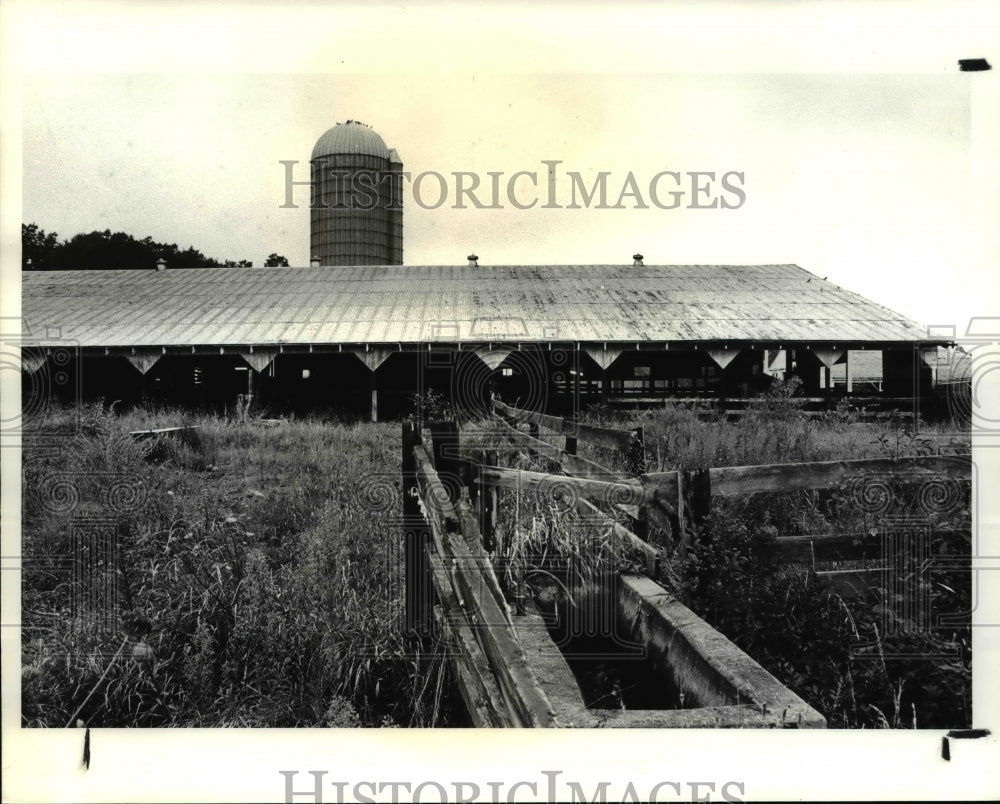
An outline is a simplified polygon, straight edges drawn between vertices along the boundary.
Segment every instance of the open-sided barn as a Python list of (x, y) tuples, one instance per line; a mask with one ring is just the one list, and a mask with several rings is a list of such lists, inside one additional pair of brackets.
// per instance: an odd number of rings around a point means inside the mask
[[(779, 356), (782, 376), (799, 376), (809, 396), (852, 393), (850, 351), (880, 352), (883, 397), (927, 399), (934, 386), (933, 366), (941, 340), (897, 313), (791, 265), (644, 265), (638, 254), (632, 264), (486, 266), (471, 260), (462, 266), (363, 266), (31, 272), (23, 273), (23, 316), (29, 332), (23, 362), (25, 371), (58, 373), (62, 381), (47, 383), (65, 396), (223, 405), (248, 392), (275, 410), (338, 408), (385, 418), (408, 412), (413, 395), (433, 390), (464, 406), (480, 407), (492, 389), (521, 405), (567, 410), (590, 402), (707, 397), (743, 398), (762, 391), (773, 381)], [(844, 385), (835, 387), (830, 372), (847, 361)]]

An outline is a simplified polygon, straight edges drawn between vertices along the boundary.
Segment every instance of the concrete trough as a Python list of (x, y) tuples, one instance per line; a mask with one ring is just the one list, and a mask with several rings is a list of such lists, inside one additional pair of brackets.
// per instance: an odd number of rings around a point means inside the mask
[(516, 633), (536, 678), (551, 703), (560, 727), (607, 728), (826, 728), (825, 718), (747, 655), (658, 584), (643, 576), (623, 575), (619, 578), (614, 602), (619, 636), (643, 646), (644, 661), (655, 681), (681, 694), (682, 708), (650, 709), (589, 709), (567, 658), (552, 638), (545, 619), (535, 611), (515, 618)]

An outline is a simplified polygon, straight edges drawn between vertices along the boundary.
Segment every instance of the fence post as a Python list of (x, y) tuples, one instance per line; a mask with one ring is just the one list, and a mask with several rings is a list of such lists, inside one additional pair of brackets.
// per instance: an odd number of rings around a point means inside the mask
[(647, 471), (645, 455), (644, 438), (643, 428), (640, 426), (631, 431), (631, 437), (626, 458), (629, 472), (631, 476), (638, 476), (643, 474)]
[[(481, 484), (479, 488), (479, 504), (478, 509), (480, 530), (483, 540), (484, 549), (488, 552), (493, 552), (496, 548), (495, 536), (497, 501), (497, 488), (491, 485)], [(496, 450), (486, 450), (482, 457), (482, 464), (488, 466), (496, 466), (498, 462)]]
[(462, 482), (462, 466), (459, 457), (459, 434), (457, 422), (452, 421), (428, 423), (433, 442), (433, 462), (439, 478), (447, 491), (449, 499), (453, 504), (459, 499)]
[(678, 469), (678, 523), (685, 546), (690, 546), (700, 529), (703, 536), (708, 537), (706, 524), (711, 508), (711, 489), (710, 470), (706, 468), (688, 470)]
[(404, 527), (405, 597), (404, 629), (407, 635), (425, 637), (430, 635), (432, 620), (432, 589), (426, 547), (432, 539), (420, 508), (414, 451), (422, 442), (419, 428), (411, 419), (402, 423), (402, 508)]

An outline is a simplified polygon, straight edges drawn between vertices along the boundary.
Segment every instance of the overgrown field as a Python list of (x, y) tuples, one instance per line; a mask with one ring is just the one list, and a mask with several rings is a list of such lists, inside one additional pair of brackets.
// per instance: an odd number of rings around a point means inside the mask
[[(674, 555), (673, 566), (681, 586), (675, 590), (684, 602), (813, 706), (836, 728), (951, 728), (971, 725), (971, 573), (962, 558), (970, 555), (971, 488), (961, 483), (961, 493), (930, 515), (919, 503), (920, 482), (889, 481), (893, 498), (880, 512), (863, 511), (848, 490), (799, 491), (716, 498), (703, 536), (689, 555)], [(649, 470), (969, 453), (970, 437), (947, 424), (913, 426), (907, 416), (871, 423), (845, 407), (820, 417), (806, 417), (788, 388), (780, 389), (737, 422), (701, 417), (693, 410), (654, 411), (632, 416), (612, 416), (603, 411), (592, 411), (591, 419), (615, 427), (643, 426)], [(925, 533), (927, 565), (908, 555), (891, 555), (902, 582), (878, 585), (857, 596), (841, 595), (823, 586), (810, 572), (769, 562), (766, 550), (777, 536), (856, 534), (880, 539), (886, 532), (917, 531)], [(863, 561), (822, 564), (823, 569), (859, 568)]]
[[(210, 417), (186, 418), (180, 413), (114, 415), (96, 406), (64, 411), (30, 424), (28, 438), (66, 430), (76, 434), (56, 441), (57, 450), (27, 449), (24, 462), (22, 723), (61, 727), (78, 720), (94, 726), (430, 726), (449, 714), (445, 665), (437, 656), (416, 656), (401, 635), (402, 571), (399, 560), (399, 425), (346, 425), (305, 420), (268, 427)], [(93, 516), (113, 530), (118, 555), (103, 555), (91, 544), (88, 562), (95, 570), (85, 584), (65, 570), (65, 561)], [(181, 423), (197, 424), (200, 429), (178, 436), (136, 442), (128, 431)], [(108, 604), (87, 599), (87, 588), (117, 585), (112, 627), (94, 618)]]
[[(93, 406), (55, 411), (28, 423), (24, 467), (23, 550), (22, 723), (56, 728), (80, 722), (95, 726), (397, 726), (463, 725), (464, 719), (442, 658), (405, 639), (401, 627), (403, 595), (399, 424), (348, 424), (306, 419), (272, 425), (170, 411), (121, 415)], [(882, 527), (827, 493), (801, 492), (725, 500), (712, 511), (710, 539), (670, 563), (670, 582), (678, 596), (840, 727), (966, 726), (971, 716), (968, 625), (919, 630), (896, 617), (900, 607), (881, 590), (851, 600), (826, 592), (805, 573), (780, 570), (758, 558), (776, 534), (849, 532)], [(939, 433), (928, 439), (898, 423), (862, 424), (846, 410), (809, 420), (778, 397), (738, 422), (700, 419), (692, 410), (654, 410), (626, 420), (593, 410), (589, 418), (616, 426), (643, 425), (650, 469), (891, 456), (967, 448), (968, 442)], [(544, 578), (534, 570), (538, 556), (575, 554), (568, 530), (558, 528), (559, 512), (507, 500), (499, 524), (509, 570), (523, 580)], [(935, 615), (969, 609), (968, 572), (925, 576)], [(968, 553), (968, 543), (950, 533), (968, 531), (968, 503), (934, 524), (935, 550)], [(599, 561), (578, 563), (580, 573), (598, 573), (626, 559), (598, 533)], [(136, 440), (129, 431), (182, 424), (199, 428), (175, 436)], [(74, 575), (69, 556), (90, 575)]]

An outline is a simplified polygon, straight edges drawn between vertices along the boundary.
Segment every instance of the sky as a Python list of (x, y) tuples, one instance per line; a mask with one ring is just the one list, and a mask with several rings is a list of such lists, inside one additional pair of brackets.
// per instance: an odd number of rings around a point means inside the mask
[[(405, 263), (462, 265), (473, 250), (483, 264), (628, 263), (638, 250), (649, 263), (793, 263), (925, 324), (952, 325), (962, 334), (971, 316), (999, 316), (997, 266), (1000, 255), (1000, 94), (997, 73), (958, 73), (958, 58), (1000, 59), (996, 8), (988, 3), (650, 3), (352, 3), (0, 2), (2, 316), (19, 322), (19, 229), (24, 220), (65, 237), (95, 229), (119, 230), (259, 265), (273, 251), (301, 265), (309, 259), (308, 208), (286, 209), (283, 160), (300, 160), (301, 180), (315, 139), (339, 120), (364, 120), (397, 149), (410, 173), (543, 171), (543, 160), (558, 160), (557, 178), (575, 170), (589, 182), (606, 170), (610, 188), (620, 188), (631, 172), (642, 189), (660, 171), (742, 173), (745, 202), (735, 209), (486, 209), (422, 208), (408, 194), (404, 210)], [(537, 779), (546, 767), (588, 780), (738, 780), (749, 798), (797, 799), (818, 788), (824, 798), (982, 797), (996, 790), (996, 740), (953, 741), (953, 763), (941, 762), (939, 734), (850, 735), (726, 734), (471, 734), (297, 733), (232, 729), (194, 734), (94, 733), (90, 771), (79, 768), (79, 734), (22, 732), (5, 742), (4, 765), (18, 772), (19, 795), (5, 773), (5, 794), (21, 800), (274, 800), (282, 791), (278, 768), (299, 769), (302, 789), (308, 789), (308, 769), (329, 769), (331, 779), (429, 779), (501, 777)], [(976, 633), (974, 688), (976, 711), (991, 715), (996, 638), (988, 627)], [(4, 461), (4, 535), (17, 553), (17, 465)], [(16, 728), (16, 685), (4, 685), (4, 729)], [(5, 678), (17, 678), (17, 640), (4, 639)], [(986, 523), (1000, 518), (984, 494), (976, 510)], [(996, 588), (982, 587), (981, 610), (996, 611)], [(2, 394), (5, 424), (18, 396)], [(3, 597), (6, 618), (19, 597)]]
[[(974, 130), (978, 75), (959, 73), (953, 62), (934, 70), (807, 69), (692, 69), (692, 65), (640, 54), (608, 71), (596, 71), (588, 61), (560, 71), (519, 59), (477, 58), (478, 42), (439, 35), (455, 51), (444, 63), (391, 28), (369, 36), (366, 50), (354, 38), (328, 50), (273, 68), (188, 69), (178, 51), (167, 69), (152, 70), (148, 52), (118, 65), (86, 62), (83, 70), (58, 69), (32, 58), (22, 85), (23, 219), (64, 237), (104, 228), (198, 249), (217, 259), (249, 259), (259, 266), (274, 251), (300, 266), (309, 262), (308, 188), (293, 189), (294, 209), (286, 207), (286, 161), (293, 160), (291, 179), (308, 180), (311, 146), (328, 127), (348, 119), (365, 121), (398, 150), (411, 177), (430, 172), (444, 177), (446, 196), (432, 174), (404, 191), (404, 261), (409, 264), (460, 264), (474, 251), (483, 265), (627, 263), (638, 250), (650, 264), (794, 263), (925, 324), (964, 324), (968, 316), (988, 314), (983, 298), (997, 298), (984, 248), (984, 213), (977, 183), (984, 175)], [(621, 208), (544, 209), (545, 160), (554, 160), (561, 204), (568, 205), (574, 171), (588, 187), (605, 171), (611, 206), (632, 175), (642, 198), (624, 197)], [(487, 188), (490, 172), (501, 172), (501, 209), (456, 208), (456, 172), (473, 172)], [(695, 171), (719, 194), (722, 174), (739, 184), (746, 199), (735, 209), (689, 209)], [(686, 192), (678, 209), (659, 209), (649, 196), (649, 184), (660, 171), (676, 171)], [(523, 203), (540, 198), (532, 209), (518, 209), (507, 198), (506, 184), (517, 171), (536, 173), (539, 191), (521, 176), (515, 195)], [(665, 205), (674, 180), (669, 176), (656, 186)], [(125, 34), (104, 30), (109, 40)]]

